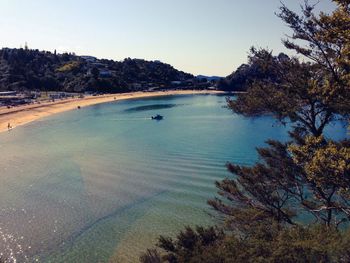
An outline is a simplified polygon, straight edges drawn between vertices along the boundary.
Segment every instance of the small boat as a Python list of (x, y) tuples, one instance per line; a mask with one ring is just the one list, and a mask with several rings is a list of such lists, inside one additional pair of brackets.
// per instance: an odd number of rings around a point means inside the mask
[(151, 117), (152, 120), (162, 120), (163, 118), (164, 117), (158, 114), (156, 115)]

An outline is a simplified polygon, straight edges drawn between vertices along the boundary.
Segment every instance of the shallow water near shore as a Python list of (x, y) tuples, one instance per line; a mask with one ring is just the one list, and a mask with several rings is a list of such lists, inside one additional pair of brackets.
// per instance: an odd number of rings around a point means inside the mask
[[(233, 114), (225, 106), (225, 95), (187, 95), (130, 100), (96, 105), (52, 116), (5, 133), (0, 134), (1, 157), (0, 162), (1, 179), (0, 190), (0, 251), (9, 257), (21, 262), (135, 262), (143, 250), (154, 245), (159, 235), (173, 235), (188, 225), (209, 225), (216, 222), (210, 215), (211, 211), (205, 201), (215, 196), (216, 190), (213, 182), (231, 175), (226, 171), (225, 164), (229, 161), (239, 164), (252, 164), (257, 158), (255, 147), (264, 145), (264, 141), (269, 138), (287, 140), (287, 128), (280, 126), (270, 117), (250, 119)], [(346, 128), (337, 123), (326, 132), (334, 138), (346, 137)], [(164, 120), (158, 122), (149, 118), (156, 114), (164, 115)]]

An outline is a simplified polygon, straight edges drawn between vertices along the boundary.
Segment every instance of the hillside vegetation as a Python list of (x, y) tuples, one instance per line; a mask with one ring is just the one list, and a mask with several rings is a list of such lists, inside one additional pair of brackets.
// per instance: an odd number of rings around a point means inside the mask
[(29, 90), (46, 91), (56, 91), (79, 92), (89, 91), (94, 92), (122, 92), (132, 90), (144, 90), (150, 88), (166, 88), (170, 86), (171, 82), (178, 81), (186, 81), (194, 78), (193, 75), (182, 72), (175, 69), (171, 66), (157, 61), (149, 61), (138, 59), (126, 59), (120, 62), (106, 59), (97, 59), (93, 57), (85, 56), (77, 56), (73, 54), (59, 54), (43, 51), (26, 49), (13, 49), (5, 48), (0, 50), (0, 91), (8, 90), (25, 91)]

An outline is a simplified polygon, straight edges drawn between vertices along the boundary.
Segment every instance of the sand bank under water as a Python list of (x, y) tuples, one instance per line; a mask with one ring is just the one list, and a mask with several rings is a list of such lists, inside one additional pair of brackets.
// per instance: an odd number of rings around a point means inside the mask
[(148, 92), (137, 92), (117, 94), (110, 94), (98, 96), (86, 96), (83, 98), (78, 98), (59, 100), (52, 102), (47, 102), (39, 104), (31, 104), (9, 108), (5, 107), (0, 107), (0, 132), (8, 131), (8, 123), (13, 128), (26, 124), (44, 117), (70, 110), (78, 110), (78, 107), (82, 108), (88, 106), (103, 103), (121, 100), (150, 97), (174, 95), (207, 94), (218, 94), (224, 92), (218, 91), (211, 91), (205, 90), (201, 91), (187, 90), (169, 90), (171, 91)]

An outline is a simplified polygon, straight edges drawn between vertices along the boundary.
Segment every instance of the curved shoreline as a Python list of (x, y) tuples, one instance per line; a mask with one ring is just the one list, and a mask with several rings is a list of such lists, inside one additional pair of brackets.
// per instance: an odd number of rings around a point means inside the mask
[(149, 92), (138, 92), (126, 93), (110, 94), (98, 96), (87, 96), (83, 98), (77, 98), (61, 100), (53, 102), (49, 102), (38, 104), (32, 104), (10, 108), (0, 107), (0, 132), (8, 131), (8, 122), (14, 128), (37, 120), (44, 117), (50, 116), (54, 114), (76, 109), (79, 107), (84, 107), (97, 104), (130, 99), (175, 95), (208, 94), (220, 94), (225, 92), (219, 91), (215, 91), (203, 90), (199, 91), (193, 90), (173, 90), (169, 91)]

